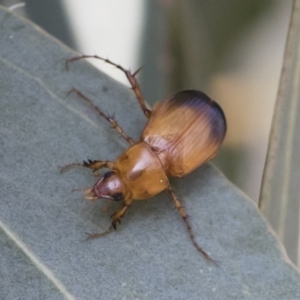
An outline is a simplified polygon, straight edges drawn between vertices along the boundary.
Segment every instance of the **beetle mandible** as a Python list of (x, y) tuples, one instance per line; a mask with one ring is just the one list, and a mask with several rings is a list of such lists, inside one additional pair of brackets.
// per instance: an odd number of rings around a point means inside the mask
[(148, 119), (147, 123), (138, 142), (133, 141), (121, 128), (113, 117), (106, 114), (89, 99), (78, 90), (73, 88), (70, 92), (75, 92), (97, 112), (101, 117), (105, 118), (130, 145), (114, 162), (110, 161), (89, 160), (82, 163), (75, 163), (64, 166), (61, 171), (73, 166), (81, 166), (89, 168), (94, 172), (104, 168), (110, 169), (96, 182), (92, 188), (85, 189), (85, 199), (92, 200), (103, 198), (121, 202), (123, 206), (111, 216), (111, 226), (105, 231), (101, 233), (89, 234), (89, 238), (95, 238), (107, 234), (112, 228), (116, 229), (116, 226), (134, 200), (143, 200), (152, 197), (165, 190), (168, 191), (178, 211), (186, 225), (188, 232), (193, 244), (202, 255), (209, 261), (216, 263), (196, 242), (187, 214), (170, 186), (168, 177), (181, 177), (188, 174), (217, 155), (218, 150), (223, 142), (226, 132), (226, 119), (221, 107), (204, 93), (194, 90), (185, 90), (173, 93), (161, 102), (155, 104), (152, 110), (149, 109), (142, 95), (138, 82), (135, 77), (140, 69), (133, 73), (107, 59), (94, 55), (84, 55), (75, 57), (66, 60), (66, 66), (68, 70), (68, 63), (87, 58), (96, 58), (114, 66), (124, 72), (143, 112)]

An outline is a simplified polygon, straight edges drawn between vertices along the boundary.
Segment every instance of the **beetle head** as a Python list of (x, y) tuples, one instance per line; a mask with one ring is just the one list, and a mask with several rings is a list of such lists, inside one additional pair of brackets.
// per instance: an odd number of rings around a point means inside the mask
[(127, 190), (123, 181), (117, 173), (113, 171), (109, 171), (103, 175), (96, 183), (91, 189), (86, 189), (85, 192), (85, 199), (90, 200), (94, 200), (102, 198), (108, 199), (116, 201), (120, 201), (124, 200), (127, 193)]

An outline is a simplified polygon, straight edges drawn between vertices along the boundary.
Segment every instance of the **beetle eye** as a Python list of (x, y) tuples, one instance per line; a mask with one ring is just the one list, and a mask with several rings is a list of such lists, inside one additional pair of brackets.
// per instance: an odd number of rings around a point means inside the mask
[(116, 193), (112, 195), (112, 196), (115, 201), (122, 201), (124, 198), (124, 194), (120, 192), (118, 193)]
[(110, 171), (106, 172), (103, 176), (103, 179), (106, 179), (110, 177), (114, 174), (116, 173), (112, 171)]

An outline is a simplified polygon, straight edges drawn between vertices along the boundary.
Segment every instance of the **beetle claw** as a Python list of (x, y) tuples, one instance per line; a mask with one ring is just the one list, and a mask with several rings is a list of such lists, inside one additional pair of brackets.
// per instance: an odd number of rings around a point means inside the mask
[(113, 221), (112, 220), (112, 225), (115, 230), (117, 229), (117, 224), (121, 224), (121, 223), (120, 219), (118, 219)]
[(121, 224), (120, 216), (119, 218), (117, 215), (117, 213), (115, 213), (111, 215), (112, 225), (112, 227), (116, 230), (117, 226), (117, 222), (119, 224)]
[(116, 224), (116, 222), (114, 220), (112, 223), (112, 227), (116, 230), (117, 229)]

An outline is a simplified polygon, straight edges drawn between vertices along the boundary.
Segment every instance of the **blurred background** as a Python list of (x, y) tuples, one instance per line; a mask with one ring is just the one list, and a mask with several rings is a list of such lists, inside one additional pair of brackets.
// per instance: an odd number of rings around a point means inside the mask
[[(144, 65), (138, 77), (146, 99), (150, 104), (163, 99), (167, 94), (177, 90), (191, 88), (204, 91), (220, 103), (224, 110), (228, 121), (228, 134), (219, 156), (214, 161), (230, 180), (239, 187), (256, 202), (258, 201), (260, 188), (273, 112), (279, 81), (287, 32), (292, 8), (292, 0), (254, 0), (250, 1), (230, 0), (225, 1), (213, 0), (208, 1), (200, 0), (175, 1), (169, 0), (86, 0), (82, 1), (62, 0), (28, 0), (23, 2), (12, 0), (0, 0), (1, 4), (30, 19), (72, 48), (81, 53), (102, 56), (133, 70)], [(124, 74), (112, 67), (94, 59), (93, 63), (103, 71), (127, 85)]]

